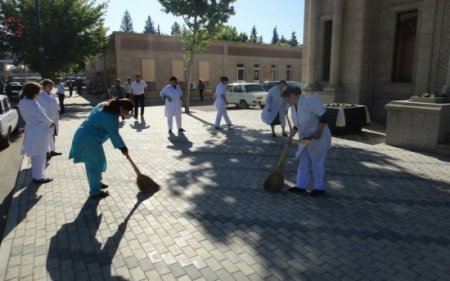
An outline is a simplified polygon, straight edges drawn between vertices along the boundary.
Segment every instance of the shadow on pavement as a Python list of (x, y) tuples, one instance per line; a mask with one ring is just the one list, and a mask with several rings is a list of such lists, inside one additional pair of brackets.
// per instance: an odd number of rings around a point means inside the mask
[[(329, 185), (326, 197), (316, 198), (289, 193), (285, 190), (278, 194), (265, 193), (263, 183), (277, 161), (283, 144), (265, 141), (258, 130), (232, 130), (222, 142), (206, 140), (203, 146), (192, 152), (179, 155), (178, 160), (187, 161), (193, 168), (188, 171), (173, 171), (168, 183), (174, 196), (186, 196), (193, 206), (187, 215), (197, 220), (212, 239), (211, 243), (220, 243), (224, 246), (236, 244), (243, 246), (227, 251), (227, 258), (239, 260), (244, 255), (261, 261), (260, 277), (281, 280), (337, 280), (344, 277), (354, 280), (362, 280), (370, 276), (380, 280), (387, 276), (412, 280), (419, 278), (428, 278), (425, 271), (411, 271), (421, 260), (420, 256), (426, 255), (429, 260), (428, 266), (435, 276), (448, 276), (449, 269), (440, 265), (450, 263), (450, 225), (449, 221), (450, 197), (447, 183), (414, 174), (404, 166), (405, 162), (390, 156), (388, 151), (378, 152), (365, 149), (338, 145), (332, 149), (326, 162), (326, 179)], [(297, 161), (290, 157), (285, 166), (285, 178), (294, 183)], [(293, 157), (296, 147), (292, 146), (288, 155)], [(375, 144), (379, 140), (368, 140), (368, 144)]]
[(141, 192), (137, 194), (137, 201), (124, 220), (117, 228), (117, 230), (113, 236), (109, 237), (103, 246), (96, 238), (96, 234), (100, 227), (102, 218), (102, 214), (98, 214), (99, 201), (88, 199), (84, 204), (78, 215), (73, 222), (64, 224), (51, 239), (48, 252), (46, 266), (51, 280), (92, 280), (96, 278), (108, 280), (128, 280), (120, 276), (113, 275), (112, 270), (112, 265), (113, 259), (118, 249), (121, 240), (125, 233), (127, 226), (129, 220), (142, 202), (150, 198), (153, 194)]

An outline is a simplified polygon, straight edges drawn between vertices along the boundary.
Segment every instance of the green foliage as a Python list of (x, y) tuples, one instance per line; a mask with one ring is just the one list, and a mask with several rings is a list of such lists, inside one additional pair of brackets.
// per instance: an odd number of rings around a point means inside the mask
[(273, 38), (272, 36), (271, 44), (275, 45), (276, 44), (279, 42), (279, 36), (277, 31), (277, 27), (274, 27), (273, 32)]
[(152, 20), (150, 15), (149, 15), (145, 23), (145, 25), (143, 33), (146, 34), (156, 34), (157, 32), (155, 28), (153, 20)]
[(263, 44), (263, 37), (261, 36), (259, 36), (257, 40), (258, 45), (259, 44)]
[(133, 25), (130, 13), (126, 10), (122, 19), (122, 22), (120, 27), (121, 31), (126, 32), (134, 32)]
[(221, 26), (220, 26), (217, 33), (214, 38), (214, 39), (221, 40), (229, 41), (246, 42), (248, 41), (248, 36), (244, 33), (238, 33), (235, 27), (228, 26), (224, 25), (223, 25)]
[(257, 33), (256, 28), (257, 27), (253, 26), (251, 32), (249, 40), (250, 43), (257, 43), (258, 37)]
[(282, 35), (280, 39), (276, 44), (276, 45), (281, 46), (289, 46), (289, 41)]
[(174, 36), (180, 36), (181, 34), (181, 27), (178, 22), (174, 22), (174, 23), (171, 27), (171, 35)]
[(66, 72), (76, 71), (84, 67), (84, 62), (98, 54), (107, 43), (106, 32), (102, 17), (106, 9), (106, 3), (98, 4), (88, 0), (74, 0), (70, 1), (60, 0), (40, 0), (40, 14), (43, 43), (43, 54), (45, 65), (45, 70), (40, 69), (40, 60), (42, 51), (39, 51), (39, 40), (34, 0), (2, 0), (0, 4), (0, 9), (5, 18), (13, 20), (15, 25), (1, 26), (2, 40), (6, 40), (7, 43), (0, 44), (5, 46), (6, 50), (16, 55), (19, 62), (28, 66), (33, 71), (39, 72), (45, 77), (49, 77)]
[(297, 47), (299, 44), (296, 36), (296, 32), (293, 31), (291, 35), (291, 38), (288, 43), (289, 43), (290, 46)]
[(158, 23), (156, 34), (159, 35), (161, 35), (160, 26)]

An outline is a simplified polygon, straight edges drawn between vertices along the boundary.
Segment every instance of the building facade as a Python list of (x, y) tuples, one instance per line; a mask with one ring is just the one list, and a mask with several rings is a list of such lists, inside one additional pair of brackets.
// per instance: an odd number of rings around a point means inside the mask
[[(111, 35), (109, 47), (95, 60), (87, 63), (87, 70), (93, 84), (104, 87), (112, 85), (116, 78), (123, 80), (130, 76), (133, 80), (135, 74), (139, 73), (149, 85), (151, 95), (156, 95), (162, 87), (168, 84), (169, 77), (173, 75), (177, 77), (181, 85), (185, 80), (185, 65), (183, 57), (183, 46), (180, 38), (172, 36), (160, 36), (145, 34), (115, 32)], [(263, 82), (267, 80), (278, 80), (283, 79), (300, 81), (302, 75), (301, 70), (302, 64), (301, 60), (302, 52), (300, 47), (289, 47), (253, 44), (227, 41), (212, 41), (206, 51), (202, 54), (197, 56), (194, 62), (191, 79), (192, 83), (191, 87), (195, 88), (198, 80), (201, 79), (211, 89), (219, 80), (220, 76), (227, 75), (231, 81), (244, 80), (250, 82)]]
[(386, 111), (383, 106), (393, 100), (404, 100), (421, 93), (438, 91), (445, 85), (450, 85), (450, 1), (446, 0), (305, 0), (305, 24), (303, 56), (302, 82), (307, 93), (316, 94), (326, 102), (331, 101), (363, 104), (367, 105), (373, 118), (382, 121), (386, 121)]

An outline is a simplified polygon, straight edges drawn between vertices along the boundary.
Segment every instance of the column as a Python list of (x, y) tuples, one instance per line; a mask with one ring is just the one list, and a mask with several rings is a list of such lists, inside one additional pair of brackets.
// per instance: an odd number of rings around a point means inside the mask
[(449, 58), (447, 73), (447, 79), (446, 84), (450, 89), (450, 55)]
[(312, 85), (316, 82), (316, 65), (318, 64), (317, 59), (317, 48), (318, 48), (317, 44), (318, 26), (319, 26), (318, 21), (319, 16), (318, 5), (319, 0), (310, 0), (306, 2), (310, 5), (308, 5), (308, 14), (309, 18), (308, 23), (308, 35), (307, 58), (307, 68), (306, 72), (307, 72), (305, 87), (306, 90), (310, 89)]
[(343, 0), (334, 0), (333, 3), (332, 34), (331, 53), (330, 72), (330, 76), (329, 87), (335, 89), (339, 88), (339, 79), (341, 60), (342, 33), (343, 11)]

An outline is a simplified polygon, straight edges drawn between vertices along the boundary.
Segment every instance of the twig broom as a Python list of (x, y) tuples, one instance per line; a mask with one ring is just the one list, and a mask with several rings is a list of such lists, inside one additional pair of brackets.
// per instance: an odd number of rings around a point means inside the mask
[(154, 181), (148, 176), (141, 173), (136, 165), (128, 154), (127, 157), (128, 160), (132, 166), (137, 175), (137, 179), (136, 180), (139, 190), (144, 192), (153, 193), (159, 191), (160, 187), (161, 186)]

